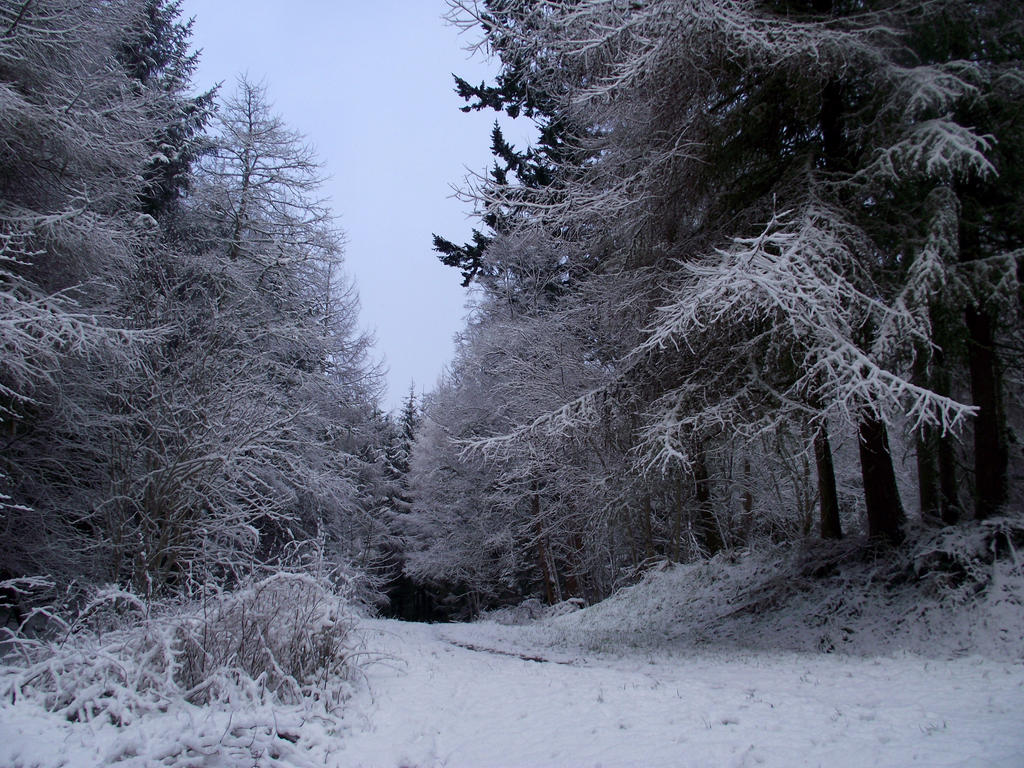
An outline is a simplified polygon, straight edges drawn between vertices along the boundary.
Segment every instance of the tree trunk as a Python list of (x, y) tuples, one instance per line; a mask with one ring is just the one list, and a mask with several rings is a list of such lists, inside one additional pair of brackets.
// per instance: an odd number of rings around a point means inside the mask
[(644, 542), (645, 556), (649, 560), (655, 556), (653, 529), (652, 516), (652, 502), (650, 494), (646, 494), (643, 501), (642, 514), (643, 514), (642, 521), (644, 528)]
[(623, 505), (620, 513), (628, 538), (632, 564), (634, 568), (638, 567), (640, 562), (634, 525), (632, 519), (632, 511), (627, 505)]
[[(941, 499), (939, 490), (938, 447), (939, 432), (933, 425), (922, 424), (915, 434), (915, 456), (917, 468), (919, 507), (921, 520), (936, 523), (941, 517)], [(918, 344), (914, 365), (914, 382), (923, 388), (932, 388), (932, 383), (928, 368), (931, 357), (929, 345)]]
[(916, 433), (915, 453), (916, 457), (920, 513), (922, 520), (933, 523), (941, 520), (941, 497), (939, 487), (938, 446), (939, 434), (934, 426), (922, 425)]
[(534, 519), (534, 530), (536, 538), (536, 542), (538, 561), (544, 584), (545, 597), (547, 604), (551, 605), (555, 604), (555, 596), (541, 522), (540, 497), (535, 487), (531, 500), (531, 507)]
[(743, 463), (743, 478), (744, 488), (741, 498), (742, 510), (742, 519), (743, 539), (744, 543), (749, 543), (754, 527), (752, 486), (753, 482), (749, 457), (745, 455)]
[(685, 506), (683, 501), (685, 497), (684, 486), (684, 482), (682, 473), (676, 474), (675, 492), (675, 496), (672, 500), (672, 507), (675, 511), (675, 517), (673, 525), (672, 540), (672, 552), (671, 559), (675, 562), (680, 562), (682, 551), (682, 543), (683, 521), (685, 510)]
[(938, 437), (938, 454), (939, 480), (941, 499), (941, 518), (943, 523), (947, 525), (954, 525), (960, 520), (961, 510), (956, 472), (956, 466), (952, 436), (947, 433)]
[(841, 539), (842, 535), (836, 482), (834, 470), (834, 463), (826, 427), (823, 423), (815, 434), (814, 447), (818, 480), (818, 490), (820, 509), (820, 534), (823, 539)]
[[(930, 514), (938, 516), (944, 525), (955, 525), (961, 516), (953, 435), (948, 430), (944, 432), (931, 428), (919, 438), (918, 452), (919, 470), (919, 483), (922, 489), (921, 504), (923, 517), (927, 509), (937, 509)], [(922, 384), (932, 389), (936, 394), (946, 397), (951, 397), (951, 377), (945, 361), (945, 355), (941, 347), (932, 352), (932, 368), (929, 376), (925, 371)], [(931, 454), (924, 460), (931, 465), (924, 469), (925, 477), (921, 477), (920, 465), (922, 448)], [(940, 325), (933, 322), (938, 336), (945, 338)], [(933, 500), (928, 494), (938, 494)], [(922, 438), (925, 442), (924, 447), (919, 443)]]
[(1008, 448), (1005, 433), (1001, 386), (1001, 374), (995, 349), (994, 331), (991, 316), (983, 309), (971, 306), (966, 311), (970, 379), (972, 398), (979, 411), (974, 423), (975, 507), (975, 518), (981, 520), (995, 515), (1006, 502), (1008, 495)]
[(923, 426), (917, 435), (916, 446), (917, 469), (921, 516), (924, 521), (939, 522), (945, 525), (955, 525), (960, 517), (960, 508), (956, 474), (956, 465), (952, 438), (951, 434), (942, 434), (936, 428)]
[(902, 539), (902, 524), (905, 518), (896, 482), (886, 428), (883, 422), (873, 415), (864, 413), (859, 428), (859, 446), (867, 515), (869, 537), (890, 544), (898, 544)]
[(568, 598), (575, 598), (584, 597), (584, 593), (578, 575), (581, 569), (580, 565), (582, 558), (582, 543), (578, 533), (573, 533), (570, 537), (569, 545), (570, 549), (569, 560), (566, 570), (565, 577), (565, 585)]
[(708, 555), (712, 556), (724, 548), (717, 521), (713, 513), (711, 502), (710, 481), (706, 463), (706, 457), (702, 442), (698, 442), (695, 450), (694, 475), (696, 490), (697, 511), (698, 515), (697, 528), (701, 536), (703, 545)]

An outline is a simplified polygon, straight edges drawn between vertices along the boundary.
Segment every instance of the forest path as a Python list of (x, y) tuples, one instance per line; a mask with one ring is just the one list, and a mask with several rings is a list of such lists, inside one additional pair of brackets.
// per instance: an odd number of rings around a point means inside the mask
[(977, 659), (938, 661), (909, 656), (874, 658), (786, 653), (721, 652), (657, 653), (627, 649), (614, 654), (579, 655), (530, 643), (537, 630), (491, 624), (430, 625), (371, 619), (363, 624), (369, 648), (390, 658), (367, 669), (369, 687), (349, 703), (348, 728), (334, 757), (337, 767), (416, 768), (487, 766), (824, 766), (1024, 766), (1024, 666)]

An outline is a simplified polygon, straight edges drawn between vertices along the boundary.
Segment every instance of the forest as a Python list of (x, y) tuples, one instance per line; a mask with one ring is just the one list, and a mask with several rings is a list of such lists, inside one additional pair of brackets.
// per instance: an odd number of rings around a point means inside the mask
[[(308, 141), (275, 112), (266, 85), (247, 76), (204, 92), (192, 80), (199, 59), (179, 0), (0, 0), (0, 713), (103, 727), (103, 765), (328, 765), (329, 746), (381, 659), (401, 658), (403, 643), (377, 648), (362, 627), (385, 621), (530, 625), (503, 654), (534, 662), (535, 622), (556, 627), (544, 642), (616, 645), (657, 632), (689, 646), (867, 654), (898, 651), (953, 658), (970, 652), (1019, 664), (1024, 655), (1024, 322), (1024, 13), (1009, 0), (453, 0), (437, 10), (499, 68), (493, 83), (453, 79), (464, 109), (532, 121), (537, 142), (515, 147), (494, 122), (490, 171), (467, 178), (457, 193), (477, 223), (467, 243), (439, 233), (423, 249), (460, 274), (472, 303), (453, 358), (432, 390), (384, 412), (384, 373), (344, 262), (344, 236), (323, 189), (327, 170)], [(115, 735), (144, 723), (201, 711), (215, 713), (171, 745)], [(337, 765), (373, 765), (380, 756), (351, 756)], [(648, 764), (726, 764), (704, 752), (690, 762)], [(480, 634), (451, 644), (477, 652)]]

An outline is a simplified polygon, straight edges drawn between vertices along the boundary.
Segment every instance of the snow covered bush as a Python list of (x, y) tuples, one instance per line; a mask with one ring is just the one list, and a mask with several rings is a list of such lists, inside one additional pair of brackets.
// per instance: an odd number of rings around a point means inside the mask
[(951, 602), (967, 604), (984, 593), (989, 601), (1007, 600), (1016, 605), (1017, 614), (1024, 613), (1024, 597), (1019, 590), (1024, 574), (1024, 557), (1019, 553), (1024, 547), (1024, 519), (1010, 517), (998, 517), (970, 527), (944, 528), (922, 539), (910, 556), (914, 573), (930, 590)]
[(353, 617), (347, 601), (328, 580), (300, 573), (279, 572), (229, 591), (220, 591), (195, 601), (148, 604), (131, 592), (114, 588), (103, 588), (71, 621), (52, 615), (60, 631), (45, 639), (13, 634), (7, 641), (10, 649), (1, 690), (7, 700), (32, 699), (72, 720), (104, 718), (114, 722), (128, 722), (146, 712), (164, 709), (171, 698), (179, 697), (193, 704), (277, 702), (283, 704), (314, 703), (328, 712), (345, 698), (352, 669)]
[(278, 573), (236, 591), (215, 596), (203, 609), (203, 622), (190, 621), (182, 623), (177, 632), (183, 639), (179, 678), (189, 700), (202, 702), (241, 695), (262, 700), (269, 695), (288, 704), (314, 700), (328, 709), (340, 703), (346, 694), (351, 665), (353, 617), (346, 602), (323, 581), (304, 574)]
[(279, 571), (228, 590), (216, 591), (194, 600), (147, 603), (133, 593), (108, 586), (72, 616), (51, 615), (53, 630), (40, 637), (8, 632), (5, 663), (0, 669), (0, 691), (5, 707), (35, 707), (69, 723), (86, 723), (93, 729), (115, 728), (118, 759), (140, 756), (141, 747), (125, 734), (154, 729), (163, 715), (186, 719), (195, 726), (142, 750), (151, 758), (189, 766), (197, 754), (243, 757), (247, 766), (300, 749), (303, 723), (314, 720), (328, 729), (337, 722), (339, 706), (350, 694), (360, 652), (348, 590), (326, 577), (299, 572)]
[(947, 657), (973, 653), (995, 658), (1024, 659), (1024, 526), (1020, 518), (1005, 517), (954, 528), (911, 530), (906, 545), (895, 551), (879, 550), (862, 540), (790, 543), (760, 550), (723, 552), (709, 560), (682, 565), (667, 564), (648, 571), (642, 581), (585, 610), (546, 620), (560, 643), (599, 649), (613, 647), (702, 646), (712, 648), (776, 649), (873, 655), (905, 651), (932, 657)]

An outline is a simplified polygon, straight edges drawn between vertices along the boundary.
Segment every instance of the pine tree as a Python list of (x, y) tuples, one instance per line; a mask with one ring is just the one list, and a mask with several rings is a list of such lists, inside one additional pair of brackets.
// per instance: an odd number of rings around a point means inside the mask
[[(0, 361), (0, 490), (5, 540), (0, 567), (10, 574), (46, 574), (59, 581), (118, 582), (146, 594), (186, 592), (197, 584), (229, 581), (317, 536), (339, 560), (353, 561), (358, 544), (352, 533), (370, 518), (363, 481), (371, 474), (357, 456), (367, 441), (369, 414), (379, 394), (379, 373), (369, 359), (371, 339), (358, 328), (358, 295), (340, 269), (340, 237), (318, 195), (319, 165), (307, 146), (271, 114), (258, 89), (249, 88), (247, 105), (265, 132), (222, 133), (206, 166), (194, 162), (200, 148), (214, 142), (201, 131), (209, 96), (186, 97), (193, 60), (176, 2), (48, 2), (0, 5), (0, 22), (8, 30), (0, 54), (5, 81), (0, 107), (10, 118), (0, 133), (11, 153), (0, 153), (0, 339), (5, 351)], [(239, 117), (231, 102), (221, 111), (224, 121)], [(260, 154), (260, 162), (231, 163)]]
[(140, 92), (123, 69), (113, 64), (127, 33), (142, 22), (135, 2), (73, 2), (46, 0), (41, 2), (0, 4), (4, 43), (0, 47), (2, 141), (5, 151), (0, 154), (0, 319), (0, 419), (3, 436), (0, 440), (0, 495), (12, 500), (11, 514), (5, 516), (0, 567), (10, 572), (94, 575), (99, 556), (90, 546), (91, 516), (102, 509), (102, 475), (95, 426), (109, 418), (109, 405), (95, 409), (110, 375), (133, 358), (143, 337), (119, 311), (125, 283), (153, 235), (149, 223), (139, 219), (135, 203), (144, 190), (141, 181), (149, 150), (163, 126), (151, 93)]
[[(478, 23), (510, 73), (525, 72), (538, 93), (556, 94), (557, 113), (575, 115), (566, 157), (591, 157), (590, 163), (562, 162), (541, 188), (497, 178), (475, 193), (488, 210), (517, 211), (505, 220), (520, 241), (547, 239), (553, 251), (579, 245), (607, 274), (650, 275), (647, 294), (632, 300), (647, 306), (647, 338), (618, 358), (616, 386), (559, 409), (558, 429), (583, 428), (596, 400), (611, 396), (641, 417), (639, 454), (650, 471), (682, 464), (704, 475), (705, 447), (725, 430), (755, 436), (810, 417), (817, 439), (825, 531), (836, 532), (827, 429), (857, 432), (870, 536), (897, 542), (904, 514), (895, 479), (889, 429), (901, 420), (942, 434), (960, 426), (972, 412), (947, 389), (915, 373), (913, 361), (949, 339), (964, 338), (978, 413), (975, 428), (979, 503), (977, 517), (988, 515), (1006, 497), (1005, 442), (994, 325), (979, 298), (964, 276), (978, 261), (969, 239), (984, 231), (991, 259), (1008, 261), (1003, 275), (1016, 276), (1017, 225), (993, 220), (980, 228), (960, 212), (972, 209), (971, 190), (984, 188), (990, 199), (1018, 194), (995, 151), (1016, 152), (1012, 91), (1020, 70), (1020, 22), (999, 3), (949, 2), (922, 12), (911, 4), (806, 2), (689, 3), (658, 0), (634, 3), (502, 3), (498, 14), (480, 13), (465, 23)], [(500, 102), (501, 94), (476, 88), (481, 103)], [(936, 336), (932, 313), (944, 316), (948, 329)]]
[[(537, 142), (523, 150), (518, 150), (506, 140), (497, 120), (491, 131), (491, 152), (495, 159), (488, 176), (493, 184), (504, 185), (514, 182), (529, 189), (545, 188), (554, 182), (556, 169), (563, 172), (568, 161), (570, 122), (558, 99), (544, 92), (543, 85), (531, 77), (532, 64), (518, 55), (515, 34), (504, 34), (505, 25), (515, 25), (519, 17), (515, 11), (506, 12), (504, 3), (485, 0), (478, 21), (491, 33), (487, 40), (487, 47), (503, 64), (494, 86), (483, 82), (475, 86), (459, 76), (454, 76), (456, 93), (467, 102), (461, 111), (468, 112), (490, 109), (514, 119), (522, 117), (532, 121), (537, 131)], [(481, 219), (490, 234), (473, 229), (471, 242), (460, 246), (438, 235), (434, 235), (433, 244), (443, 264), (461, 269), (464, 288), (474, 280), (489, 282), (503, 275), (502, 265), (483, 256), (496, 235), (508, 231), (522, 212), (514, 206), (494, 205), (485, 202)], [(456, 9), (451, 16), (452, 23), (465, 25)], [(553, 283), (548, 289), (558, 289)]]
[(155, 137), (144, 173), (145, 187), (140, 200), (140, 208), (144, 213), (159, 218), (177, 203), (188, 188), (192, 167), (207, 146), (204, 130), (211, 117), (215, 89), (193, 97), (186, 95), (200, 55), (191, 49), (192, 21), (180, 22), (181, 0), (147, 0), (143, 5), (143, 21), (138, 30), (122, 43), (119, 57), (128, 74), (150, 94), (163, 120), (159, 135)]

